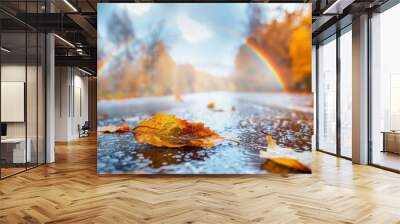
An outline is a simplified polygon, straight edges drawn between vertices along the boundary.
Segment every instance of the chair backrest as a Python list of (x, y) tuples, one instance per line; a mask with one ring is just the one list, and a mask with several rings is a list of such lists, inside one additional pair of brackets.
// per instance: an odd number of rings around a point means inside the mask
[(85, 121), (84, 126), (83, 124), (82, 129), (89, 129), (90, 127), (90, 125), (89, 121)]

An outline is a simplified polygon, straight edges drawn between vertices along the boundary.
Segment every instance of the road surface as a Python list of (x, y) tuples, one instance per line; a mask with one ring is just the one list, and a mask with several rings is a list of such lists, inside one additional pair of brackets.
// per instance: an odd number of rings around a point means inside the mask
[[(259, 157), (259, 151), (268, 147), (264, 137), (271, 134), (281, 147), (291, 147), (290, 157), (295, 157), (304, 164), (311, 164), (311, 139), (313, 132), (313, 110), (309, 103), (313, 100), (311, 95), (294, 95), (274, 93), (240, 93), (212, 92), (186, 95), (182, 96), (183, 102), (178, 102), (174, 96), (155, 97), (113, 101), (98, 101), (99, 127), (107, 125), (120, 125), (125, 121), (129, 122), (130, 127), (134, 127), (142, 120), (149, 117), (154, 113), (163, 111), (190, 121), (198, 121), (202, 122), (222, 136), (236, 141), (225, 141), (209, 149), (203, 149), (183, 148), (177, 149), (159, 148), (148, 145), (137, 144), (131, 133), (117, 134), (104, 134), (98, 133), (98, 173), (103, 174), (118, 174), (122, 173), (143, 174), (263, 174), (268, 173), (260, 168), (265, 159)], [(215, 111), (206, 107), (209, 102), (215, 102)]]

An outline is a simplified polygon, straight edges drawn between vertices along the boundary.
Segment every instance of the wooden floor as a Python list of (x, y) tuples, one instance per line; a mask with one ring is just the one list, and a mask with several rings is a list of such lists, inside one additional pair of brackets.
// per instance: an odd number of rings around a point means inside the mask
[(96, 175), (96, 142), (94, 138), (86, 138), (85, 140), (57, 145), (56, 163), (40, 167), (7, 179), (0, 181), (0, 223), (165, 223), (328, 223), (400, 223), (400, 175), (368, 166), (353, 165), (348, 161), (321, 153), (314, 153), (313, 175), (293, 175), (287, 178), (273, 175), (265, 176), (173, 177), (163, 176), (149, 177), (127, 176), (113, 176), (101, 177)]
[(10, 176), (17, 173), (22, 172), (26, 170), (24, 166), (23, 168), (1, 168), (1, 174), (2, 176), (0, 177), (5, 177)]
[(400, 170), (400, 154), (397, 154), (389, 152), (383, 152), (376, 150), (373, 155), (373, 160), (374, 164), (380, 165), (386, 167), (397, 170)]

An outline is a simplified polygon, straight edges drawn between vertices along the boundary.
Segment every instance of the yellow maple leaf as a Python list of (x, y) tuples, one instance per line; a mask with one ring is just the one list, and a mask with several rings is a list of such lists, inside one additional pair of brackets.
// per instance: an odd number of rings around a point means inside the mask
[(310, 168), (299, 161), (295, 159), (289, 158), (270, 158), (270, 160), (271, 160), (277, 164), (278, 164), (282, 166), (287, 167), (293, 170), (294, 171), (303, 172), (307, 173), (312, 171), (311, 170)]
[(277, 173), (283, 175), (285, 175), (290, 172), (310, 173), (311, 169), (295, 158), (291, 158), (285, 157), (286, 153), (292, 150), (291, 148), (286, 148), (278, 146), (271, 136), (267, 134), (266, 141), (268, 145), (267, 151), (261, 150), (259, 151), (260, 158), (264, 158), (267, 159), (264, 164), (262, 164), (261, 168), (269, 172), (273, 173)]
[(296, 159), (286, 158), (280, 157), (282, 158), (270, 158), (265, 161), (266, 162), (261, 165), (261, 168), (271, 173), (281, 174), (282, 175), (286, 175), (290, 172), (301, 173), (311, 173), (311, 169), (297, 160)]
[(186, 146), (191, 147), (209, 148), (214, 146), (217, 143), (223, 140), (223, 138), (207, 127), (205, 127), (203, 123), (195, 122), (189, 122), (185, 120), (174, 117), (176, 116), (163, 113), (157, 113), (151, 118), (141, 121), (133, 131), (136, 141), (141, 144), (150, 144), (159, 147), (164, 147), (177, 148)]

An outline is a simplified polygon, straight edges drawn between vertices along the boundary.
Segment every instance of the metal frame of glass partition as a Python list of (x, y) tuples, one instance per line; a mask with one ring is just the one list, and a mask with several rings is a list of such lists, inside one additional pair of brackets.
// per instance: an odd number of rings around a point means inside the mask
[[(24, 35), (25, 67), (24, 101), (25, 151), (25, 168), (21, 167), (21, 171), (14, 172), (5, 176), (2, 172), (2, 166), (0, 166), (0, 180), (10, 177), (47, 163), (47, 155), (46, 151), (47, 145), (47, 132), (46, 128), (47, 124), (47, 116), (46, 111), (47, 105), (47, 84), (46, 80), (47, 76), (47, 44), (46, 33), (38, 30), (30, 26), (17, 18), (13, 16), (3, 9), (2, 9), (0, 4), (0, 11), (21, 24), (24, 29), (11, 32), (8, 32), (0, 29), (0, 45), (3, 46), (2, 39), (3, 41), (3, 34), (10, 33), (19, 33)], [(27, 106), (28, 96), (27, 90), (28, 78), (28, 66), (30, 62), (36, 67), (34, 72), (30, 72), (35, 76), (36, 86), (34, 86), (36, 94), (35, 98), (36, 102), (36, 123), (34, 120), (32, 130), (36, 130), (36, 135), (31, 138), (36, 138), (36, 160), (34, 163), (30, 162), (28, 167), (28, 155), (27, 151), (28, 143), (28, 110)], [(33, 40), (34, 48), (34, 54), (37, 59), (30, 60), (28, 57), (28, 34), (37, 40)], [(39, 2), (44, 3), (38, 0), (33, 1), (21, 1), (25, 6), (25, 17), (28, 12), (27, 7), (28, 3), (36, 3), (36, 12), (39, 12)], [(2, 69), (4, 60), (3, 59), (3, 53), (0, 53), (0, 83), (2, 80)], [(39, 146), (39, 120), (41, 123), (41, 132), (42, 137), (41, 146)], [(40, 90), (39, 81), (39, 67), (41, 64), (41, 77), (42, 87)], [(42, 113), (39, 113), (39, 99), (41, 102)], [(0, 143), (0, 157), (1, 159), (2, 147)], [(40, 46), (39, 40), (40, 42), (41, 40), (42, 48), (39, 52)], [(41, 57), (42, 63), (40, 64), (39, 58)], [(41, 157), (39, 157), (40, 151), (42, 152)], [(39, 89), (41, 92), (39, 97)], [(0, 117), (0, 124), (1, 120), (1, 114)], [(0, 22), (0, 28), (2, 25)], [(0, 92), (0, 98), (1, 96), (1, 90)], [(0, 109), (1, 111), (1, 104)]]
[[(315, 120), (316, 124), (316, 150), (324, 153), (342, 158), (349, 160), (353, 160), (351, 158), (346, 156), (342, 155), (341, 150), (341, 119), (340, 114), (341, 110), (340, 105), (341, 101), (340, 92), (340, 84), (341, 74), (340, 59), (341, 61), (340, 54), (340, 37), (345, 33), (351, 31), (351, 18), (349, 17), (344, 18), (345, 22), (343, 28), (336, 25), (333, 27), (336, 31), (322, 39), (317, 42), (316, 47), (316, 56), (315, 54), (316, 60), (316, 116)], [(322, 42), (326, 42), (327, 41), (336, 41), (336, 94), (336, 153), (329, 152), (323, 149), (320, 149), (319, 138), (320, 129), (319, 124), (319, 96), (320, 90), (319, 81), (320, 83), (319, 67), (320, 57), (318, 52), (319, 46)]]
[(400, 173), (400, 170), (395, 169), (374, 163), (373, 160), (373, 148), (372, 117), (372, 95), (373, 91), (372, 86), (372, 33), (372, 23), (373, 13), (382, 13), (398, 4), (400, 4), (400, 0), (388, 0), (383, 4), (373, 10), (368, 10), (368, 29), (367, 33), (368, 49), (367, 59), (368, 63), (367, 75), (368, 83), (368, 106), (367, 104), (368, 110), (367, 112), (368, 114), (368, 165), (370, 165), (378, 168), (397, 173)]

